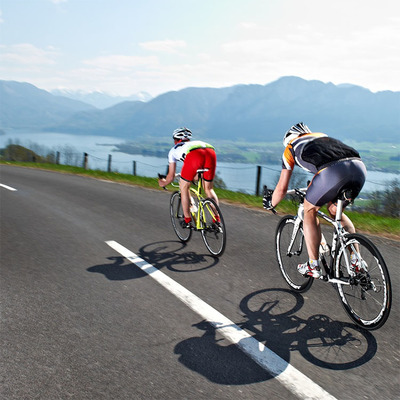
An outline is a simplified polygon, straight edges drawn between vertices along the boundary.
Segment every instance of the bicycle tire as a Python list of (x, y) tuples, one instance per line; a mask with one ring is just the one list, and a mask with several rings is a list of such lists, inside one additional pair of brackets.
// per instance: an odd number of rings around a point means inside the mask
[(304, 327), (301, 331), (301, 335), (298, 335), (298, 345), (296, 347), (305, 359), (314, 365), (332, 370), (349, 370), (365, 364), (375, 356), (377, 349), (376, 341), (373, 335), (368, 331), (360, 328), (353, 323), (336, 321), (325, 315), (320, 314), (312, 316), (303, 322)]
[[(335, 272), (337, 277), (346, 278), (350, 279), (351, 285), (335, 284), (344, 309), (352, 321), (363, 328), (369, 330), (377, 329), (383, 326), (389, 316), (392, 302), (392, 291), (389, 273), (383, 257), (375, 245), (368, 239), (362, 235), (358, 234), (348, 234), (345, 238), (345, 248), (342, 247), (339, 251), (335, 267)], [(356, 245), (363, 262), (361, 271), (356, 272), (356, 277), (349, 277), (345, 262), (345, 250), (349, 254)]]
[(184, 216), (182, 208), (181, 200), (181, 196), (179, 191), (175, 191), (171, 196), (170, 203), (170, 215), (173, 228), (178, 238), (184, 243), (188, 242), (191, 237), (192, 233), (192, 229), (184, 228), (181, 225), (184, 220)]
[(301, 257), (308, 259), (308, 255), (305, 247), (303, 230), (301, 223), (292, 247), (292, 252), (287, 252), (290, 244), (296, 218), (296, 217), (288, 215), (283, 217), (280, 221), (277, 227), (275, 236), (276, 254), (278, 263), (282, 276), (290, 288), (294, 291), (300, 293), (309, 290), (313, 282), (314, 278), (310, 277), (306, 278), (299, 273), (297, 269), (298, 264), (305, 261)]
[[(208, 199), (202, 200), (202, 204), (200, 216), (202, 225), (201, 234), (205, 245), (209, 252), (214, 256), (221, 256), (224, 252), (226, 245), (226, 229), (223, 217), (221, 211), (219, 207), (213, 199), (207, 198)], [(220, 220), (217, 224), (215, 221), (215, 215), (214, 208), (219, 216)]]

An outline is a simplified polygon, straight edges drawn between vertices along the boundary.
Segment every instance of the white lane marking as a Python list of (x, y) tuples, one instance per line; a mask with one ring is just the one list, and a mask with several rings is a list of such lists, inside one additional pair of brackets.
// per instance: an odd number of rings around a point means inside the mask
[(293, 367), (271, 350), (255, 339), (223, 315), (178, 283), (132, 252), (115, 241), (105, 241), (109, 246), (149, 275), (170, 292), (203, 318), (213, 325), (216, 330), (231, 342), (236, 345), (263, 368), (295, 395), (302, 399), (336, 399), (314, 382), (302, 373)]
[(18, 190), (14, 188), (3, 184), (0, 184), (0, 187), (2, 187), (11, 191), (16, 191)]

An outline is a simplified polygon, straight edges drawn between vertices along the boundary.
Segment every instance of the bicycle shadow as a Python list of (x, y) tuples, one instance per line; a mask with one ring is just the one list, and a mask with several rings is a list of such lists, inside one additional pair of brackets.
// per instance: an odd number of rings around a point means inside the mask
[[(164, 241), (151, 243), (141, 247), (138, 253), (139, 256), (158, 269), (166, 268), (176, 272), (194, 272), (210, 268), (218, 264), (219, 260), (211, 255), (200, 255), (193, 252), (181, 252), (185, 249), (186, 244), (175, 241)], [(101, 273), (108, 279), (112, 281), (121, 281), (142, 278), (148, 275), (142, 270), (121, 256), (113, 256), (106, 258), (113, 262), (97, 265), (87, 268), (87, 271), (93, 273)]]
[[(303, 306), (304, 300), (301, 295), (284, 289), (265, 289), (248, 294), (240, 303), (240, 308), (243, 313), (244, 321), (237, 324), (241, 328), (253, 334), (253, 338), (262, 343), (289, 364), (292, 352), (297, 351), (309, 362), (320, 367), (335, 370), (345, 370), (357, 367), (366, 363), (373, 358), (377, 350), (377, 344), (373, 335), (351, 323), (335, 321), (324, 315), (314, 315), (307, 319), (303, 319), (295, 315)], [(205, 320), (192, 325), (205, 333), (201, 336), (186, 339), (175, 346), (174, 353), (179, 355), (178, 360), (188, 368), (202, 375), (212, 382), (229, 385), (240, 385), (264, 381), (270, 379), (274, 376), (265, 370), (233, 344), (219, 334), (218, 329)], [(264, 350), (253, 345), (252, 350), (261, 354), (254, 356), (262, 358)], [(244, 342), (250, 339), (243, 339), (243, 343), (238, 343), (241, 347), (248, 348)]]
[(321, 314), (314, 315), (305, 320), (294, 314), (302, 308), (304, 301), (303, 295), (284, 289), (265, 289), (251, 293), (243, 298), (239, 306), (244, 315), (245, 321), (238, 324), (241, 328), (254, 333), (254, 337), (289, 363), (291, 353), (297, 351), (309, 362), (320, 367), (335, 370), (345, 370), (355, 368), (366, 363), (372, 359), (377, 351), (377, 345), (375, 337), (369, 332), (352, 323), (336, 321), (325, 315)]

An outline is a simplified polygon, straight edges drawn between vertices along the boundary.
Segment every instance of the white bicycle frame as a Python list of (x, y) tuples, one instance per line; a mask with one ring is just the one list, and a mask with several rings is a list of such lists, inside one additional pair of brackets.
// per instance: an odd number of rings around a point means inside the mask
[[(331, 265), (325, 275), (323, 275), (319, 278), (331, 283), (346, 285), (351, 285), (348, 280), (341, 279), (336, 275), (334, 271), (338, 271), (338, 265), (339, 259), (337, 256), (338, 253), (343, 253), (345, 260), (346, 266), (349, 276), (355, 276), (355, 272), (350, 266), (349, 256), (345, 250), (345, 244), (344, 235), (347, 233), (344, 229), (341, 223), (344, 201), (339, 199), (337, 203), (337, 211), (334, 219), (324, 213), (320, 210), (318, 210), (318, 216), (333, 225), (335, 231), (334, 232), (330, 249), (327, 247), (325, 238), (323, 232), (320, 248), (320, 253), (323, 257), (324, 253), (330, 252), (332, 259), (336, 261), (335, 269), (332, 261)], [(293, 244), (300, 228), (300, 226), (304, 218), (304, 205), (303, 202), (298, 205), (297, 217), (295, 220), (292, 236), (288, 249), (288, 254), (291, 252)], [(294, 195), (299, 193), (300, 191), (304, 196), (308, 188), (302, 188), (295, 190), (290, 190), (286, 193), (289, 195)], [(361, 257), (353, 245), (353, 252), (360, 261)], [(341, 247), (337, 249), (338, 239)], [(324, 267), (326, 269), (325, 264)]]

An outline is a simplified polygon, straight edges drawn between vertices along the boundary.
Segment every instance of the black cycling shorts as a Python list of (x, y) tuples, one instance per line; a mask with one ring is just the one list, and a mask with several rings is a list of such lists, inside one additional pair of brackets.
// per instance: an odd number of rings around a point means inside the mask
[(366, 180), (366, 168), (363, 162), (359, 159), (352, 159), (338, 161), (320, 170), (313, 178), (308, 188), (306, 195), (306, 200), (316, 206), (321, 206), (330, 202), (335, 202), (343, 189), (352, 189), (352, 198), (355, 199), (360, 192)]

